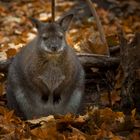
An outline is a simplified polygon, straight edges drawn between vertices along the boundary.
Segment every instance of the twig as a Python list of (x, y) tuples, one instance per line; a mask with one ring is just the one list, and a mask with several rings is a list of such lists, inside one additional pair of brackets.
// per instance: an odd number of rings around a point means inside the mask
[(107, 45), (107, 53), (109, 57), (110, 55), (109, 48), (107, 43), (105, 35), (104, 30), (98, 15), (97, 14), (96, 10), (95, 9), (94, 5), (93, 5), (91, 0), (87, 0), (87, 2), (90, 8), (92, 13), (95, 18), (98, 30), (99, 30), (100, 36), (100, 37), (102, 41), (105, 45), (106, 47)]
[(52, 18), (52, 22), (56, 21), (55, 20), (55, 0), (52, 0), (51, 7)]
[(101, 57), (99, 58), (104, 57), (102, 58), (107, 57), (109, 56), (97, 54), (84, 53), (77, 53), (77, 56), (81, 56), (92, 57)]

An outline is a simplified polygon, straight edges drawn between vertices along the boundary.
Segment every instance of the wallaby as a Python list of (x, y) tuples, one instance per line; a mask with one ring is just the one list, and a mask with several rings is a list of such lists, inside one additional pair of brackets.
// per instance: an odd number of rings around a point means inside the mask
[(36, 19), (32, 19), (32, 21), (36, 26), (38, 33), (36, 37), (25, 47), (21, 49), (21, 50), (15, 57), (9, 69), (8, 75), (7, 88), (7, 95), (8, 107), (15, 110), (16, 114), (25, 119), (31, 119), (35, 117), (39, 117), (49, 115), (61, 114), (65, 114), (69, 112), (73, 113), (77, 113), (81, 103), (84, 93), (84, 71), (75, 53), (72, 48), (67, 45), (66, 38), (66, 32), (73, 17), (73, 13), (65, 16), (57, 21), (53, 22), (44, 23)]

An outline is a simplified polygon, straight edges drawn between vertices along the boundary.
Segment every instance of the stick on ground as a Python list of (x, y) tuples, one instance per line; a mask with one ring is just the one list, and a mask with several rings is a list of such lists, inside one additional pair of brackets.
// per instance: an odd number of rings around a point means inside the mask
[(106, 47), (107, 45), (107, 53), (109, 57), (110, 55), (109, 48), (107, 43), (105, 35), (104, 30), (98, 15), (94, 6), (95, 5), (93, 5), (91, 0), (86, 0), (89, 6), (89, 8), (90, 8), (92, 13), (95, 18), (98, 30), (99, 30), (101, 40), (105, 45)]

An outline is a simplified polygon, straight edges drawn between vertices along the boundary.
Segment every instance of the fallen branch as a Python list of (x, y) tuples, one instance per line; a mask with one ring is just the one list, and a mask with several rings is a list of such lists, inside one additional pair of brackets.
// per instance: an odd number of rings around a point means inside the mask
[(120, 51), (120, 46), (118, 45), (119, 46), (114, 46), (109, 48), (110, 52), (111, 53), (115, 53)]
[[(120, 61), (119, 58), (113, 57), (108, 57), (103, 55), (102, 57), (102, 55), (92, 54), (85, 53), (81, 53), (76, 55), (78, 56), (78, 57), (84, 67), (92, 67), (103, 68), (116, 67), (118, 66)], [(9, 72), (8, 71), (9, 66), (12, 62), (13, 58), (9, 59), (1, 61), (0, 62), (0, 72), (5, 73)]]
[(110, 53), (107, 41), (105, 35), (104, 30), (98, 15), (94, 6), (95, 5), (93, 5), (91, 0), (87, 0), (87, 2), (92, 13), (95, 18), (98, 30), (99, 30), (100, 37), (102, 42), (104, 43), (107, 48), (107, 55), (110, 56)]
[(119, 65), (120, 59), (115, 57), (111, 57), (103, 56), (99, 55), (99, 56), (95, 54), (88, 54), (84, 53), (86, 54), (78, 54), (79, 59), (84, 67), (91, 67), (104, 68), (117, 67)]

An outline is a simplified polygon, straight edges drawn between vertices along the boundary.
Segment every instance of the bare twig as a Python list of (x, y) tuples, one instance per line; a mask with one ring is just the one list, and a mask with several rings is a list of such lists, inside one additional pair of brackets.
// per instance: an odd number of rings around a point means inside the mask
[(55, 0), (52, 0), (51, 7), (52, 18), (52, 22), (56, 21), (55, 20)]
[(98, 30), (99, 30), (101, 40), (105, 45), (107, 48), (107, 52), (109, 57), (110, 55), (109, 48), (107, 43), (105, 35), (104, 30), (98, 15), (97, 14), (96, 10), (95, 9), (94, 5), (93, 5), (91, 0), (87, 0), (87, 2), (90, 8), (92, 13), (95, 18)]
[(98, 57), (103, 58), (101, 57), (105, 58), (108, 56), (104, 55), (97, 54), (85, 53), (77, 53), (77, 56), (81, 57), (80, 56), (93, 57)]

